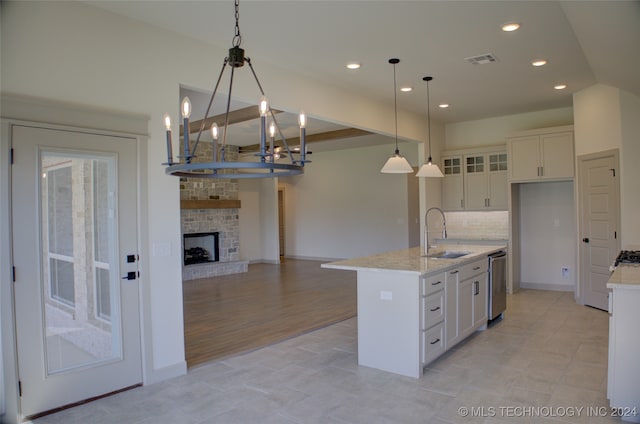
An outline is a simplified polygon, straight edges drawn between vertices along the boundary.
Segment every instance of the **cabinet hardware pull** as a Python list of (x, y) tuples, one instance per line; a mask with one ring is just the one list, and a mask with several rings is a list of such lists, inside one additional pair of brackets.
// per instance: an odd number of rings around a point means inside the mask
[(432, 342), (429, 343), (432, 345), (433, 345), (439, 342), (440, 342), (440, 338), (437, 339)]
[(440, 309), (439, 305), (438, 307), (436, 307), (432, 309), (429, 310), (432, 312), (434, 312)]
[(479, 281), (474, 281), (474, 295), (478, 295), (479, 293)]
[(453, 271), (451, 271), (450, 274), (451, 275), (457, 274), (459, 271), (457, 270)]
[(480, 269), (482, 267), (478, 266), (476, 267), (474, 267), (473, 270), (475, 271)]
[(437, 285), (442, 283), (442, 281), (436, 281), (438, 282), (433, 282), (432, 285), (433, 286)]

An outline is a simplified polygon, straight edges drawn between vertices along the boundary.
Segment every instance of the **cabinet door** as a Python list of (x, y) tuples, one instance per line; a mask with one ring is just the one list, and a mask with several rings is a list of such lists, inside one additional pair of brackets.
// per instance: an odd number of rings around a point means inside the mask
[(457, 343), (460, 339), (458, 331), (457, 316), (458, 312), (458, 302), (459, 270), (448, 271), (446, 275), (445, 298), (445, 341), (446, 349), (448, 349)]
[(542, 163), (541, 177), (546, 179), (571, 178), (574, 176), (574, 160), (573, 137), (572, 132), (564, 132), (566, 133), (548, 134), (542, 135), (540, 139)]
[(486, 210), (489, 196), (488, 187), (488, 180), (486, 168), (485, 157), (482, 153), (478, 155), (473, 155), (465, 156), (464, 160), (465, 164), (464, 182), (465, 188), (465, 210)]
[(540, 157), (539, 152), (539, 136), (535, 136), (519, 137), (509, 138), (508, 143), (509, 171), (510, 180), (514, 181), (518, 181), (535, 180), (539, 178)]
[(462, 156), (453, 156), (443, 158), (443, 171), (444, 177), (442, 182), (443, 202), (443, 209), (447, 211), (463, 210), (464, 206), (463, 201), (464, 196), (463, 183), (463, 179)]
[(507, 177), (508, 164), (506, 151), (499, 153), (492, 153), (488, 155), (488, 178), (489, 192), (488, 209), (495, 210), (507, 210), (508, 206), (507, 197), (507, 192), (508, 188)]
[(483, 273), (473, 279), (472, 287), (473, 291), (473, 305), (474, 327), (478, 327), (486, 323), (488, 315), (487, 278), (487, 274)]
[(460, 282), (458, 294), (458, 333), (459, 337), (463, 338), (470, 334), (473, 330), (474, 323), (473, 306), (474, 297), (473, 292), (473, 288), (475, 279), (470, 279)]

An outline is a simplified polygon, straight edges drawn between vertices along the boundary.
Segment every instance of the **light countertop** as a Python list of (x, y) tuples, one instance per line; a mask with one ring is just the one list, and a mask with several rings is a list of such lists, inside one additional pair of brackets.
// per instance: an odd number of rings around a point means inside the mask
[(640, 290), (640, 265), (635, 265), (619, 264), (614, 271), (607, 283), (607, 288), (618, 288), (635, 289)]
[(428, 258), (423, 256), (423, 249), (418, 247), (389, 252), (363, 257), (343, 260), (322, 264), (321, 267), (326, 268), (357, 271), (361, 270), (387, 272), (391, 271), (424, 275), (433, 274), (455, 268), (465, 263), (474, 261), (495, 252), (506, 249), (506, 245), (483, 245), (451, 244), (440, 244), (429, 249), (429, 254), (444, 251), (459, 251), (470, 252), (467, 255), (453, 259)]

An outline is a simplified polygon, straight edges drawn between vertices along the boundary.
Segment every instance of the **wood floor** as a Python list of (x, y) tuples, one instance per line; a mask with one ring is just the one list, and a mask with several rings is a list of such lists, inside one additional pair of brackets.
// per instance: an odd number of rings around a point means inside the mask
[(356, 316), (357, 311), (356, 284), (356, 272), (322, 269), (319, 261), (286, 259), (280, 265), (266, 264), (252, 264), (246, 273), (187, 281), (183, 283), (185, 339), (186, 356), (188, 367), (261, 347)]

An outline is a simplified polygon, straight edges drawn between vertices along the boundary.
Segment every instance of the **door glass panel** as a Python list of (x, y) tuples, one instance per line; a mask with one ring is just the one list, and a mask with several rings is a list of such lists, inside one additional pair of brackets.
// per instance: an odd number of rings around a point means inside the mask
[(121, 357), (121, 346), (119, 304), (118, 256), (116, 252), (115, 192), (116, 182), (115, 158), (110, 156), (51, 151), (41, 151), (40, 158), (41, 189), (40, 201), (42, 261), (42, 282), (46, 369), (51, 374)]

